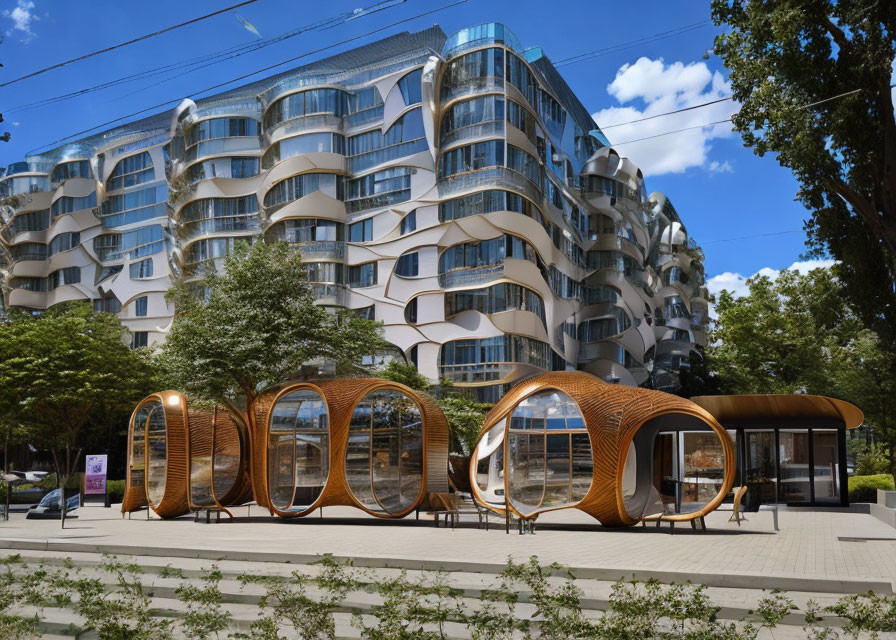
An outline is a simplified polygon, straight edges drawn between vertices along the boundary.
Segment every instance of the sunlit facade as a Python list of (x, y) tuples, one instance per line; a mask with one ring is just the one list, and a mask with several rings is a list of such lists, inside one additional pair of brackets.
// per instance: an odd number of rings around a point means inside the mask
[(495, 401), (516, 382), (543, 371), (582, 370), (623, 385), (673, 389), (696, 344), (704, 342), (707, 306), (700, 252), (664, 194), (647, 195), (643, 175), (633, 161), (618, 154), (540, 48), (524, 49), (502, 24), (484, 24), (447, 36), (437, 27), (399, 35), (208, 98), (185, 100), (175, 109), (95, 135), (10, 165), (0, 183), (6, 196), (2, 226), (4, 300), (8, 306), (40, 310), (68, 300), (90, 300), (96, 309), (116, 313), (132, 333), (134, 347), (163, 341), (174, 312), (163, 296), (176, 276), (199, 280), (242, 240), (286, 241), (301, 253), (320, 305), (348, 308), (384, 324), (389, 350), (367, 358), (375, 366), (395, 357), (412, 361), (433, 382), (446, 378), (485, 401)]

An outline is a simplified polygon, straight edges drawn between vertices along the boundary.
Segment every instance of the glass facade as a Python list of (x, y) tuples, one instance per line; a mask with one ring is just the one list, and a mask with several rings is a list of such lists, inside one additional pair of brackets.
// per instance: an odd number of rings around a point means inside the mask
[(268, 490), (271, 501), (279, 511), (306, 511), (319, 497), (327, 481), (329, 470), (329, 417), (325, 400), (313, 390), (297, 390), (280, 397), (271, 410), (268, 447)]
[(590, 488), (593, 474), (593, 464), (590, 440), (584, 420), (576, 402), (563, 392), (550, 390), (538, 392), (521, 401), (511, 413), (506, 445), (507, 449), (508, 501), (520, 514), (529, 515), (542, 511), (570, 506), (582, 500)]
[(363, 507), (375, 513), (398, 514), (410, 508), (423, 491), (423, 452), (424, 444), (423, 423), (420, 409), (411, 398), (397, 390), (380, 390), (367, 394), (356, 406), (351, 417), (345, 464), (348, 484), (353, 495)]

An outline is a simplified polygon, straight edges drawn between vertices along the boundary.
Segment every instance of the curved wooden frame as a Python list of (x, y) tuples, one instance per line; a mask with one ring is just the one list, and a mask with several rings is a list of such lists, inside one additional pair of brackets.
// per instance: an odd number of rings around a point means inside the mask
[[(171, 518), (186, 514), (193, 508), (214, 508), (226, 511), (226, 506), (241, 504), (251, 498), (251, 489), (248, 478), (248, 462), (246, 452), (246, 429), (240, 420), (228, 411), (219, 408), (189, 407), (185, 396), (176, 391), (164, 391), (149, 395), (138, 404), (129, 420), (127, 480), (122, 512), (132, 512), (146, 506), (163, 518)], [(134, 485), (131, 475), (131, 465), (132, 445), (137, 414), (141, 408), (151, 402), (159, 402), (165, 411), (166, 433), (166, 483), (162, 499), (156, 505), (150, 500), (148, 491), (149, 447), (145, 447), (145, 472), (142, 486)], [(240, 460), (236, 481), (224, 496), (218, 496), (214, 487), (214, 467), (215, 445), (220, 420), (230, 420), (239, 438)], [(191, 502), (191, 437), (198, 435), (208, 440), (210, 444), (211, 472), (210, 486), (213, 505), (197, 505)]]
[[(260, 465), (255, 472), (264, 479), (264, 489), (271, 513), (286, 518), (301, 517), (325, 506), (354, 506), (373, 516), (383, 518), (402, 518), (421, 506), (428, 506), (428, 498), (431, 493), (447, 492), (448, 488), (447, 460), (449, 435), (447, 422), (438, 406), (428, 397), (400, 384), (383, 379), (365, 378), (286, 383), (263, 395), (257, 404), (256, 419), (263, 428), (258, 429), (253, 448), (253, 464)], [(382, 390), (391, 390), (401, 392), (418, 406), (423, 424), (422, 477), (420, 494), (403, 510), (396, 513), (381, 513), (370, 510), (357, 499), (350, 488), (346, 473), (346, 457), (351, 417), (359, 402), (370, 393)], [(328, 475), (323, 489), (314, 502), (302, 511), (281, 511), (269, 501), (268, 450), (271, 418), (276, 401), (297, 390), (309, 390), (321, 396), (327, 406), (329, 433), (328, 452), (329, 460)]]
[[(638, 430), (649, 421), (664, 415), (679, 414), (695, 417), (705, 423), (721, 440), (725, 457), (723, 484), (717, 495), (699, 510), (684, 514), (663, 515), (664, 520), (684, 521), (699, 518), (718, 507), (733, 485), (736, 468), (735, 451), (727, 432), (709, 412), (686, 399), (647, 389), (609, 385), (585, 372), (554, 372), (540, 375), (522, 382), (510, 390), (487, 415), (473, 454), (488, 430), (507, 418), (521, 401), (538, 392), (554, 390), (567, 394), (579, 405), (590, 438), (593, 464), (592, 483), (584, 498), (577, 503), (539, 510), (529, 515), (520, 514), (508, 499), (504, 509), (487, 503), (479, 491), (476, 475), (476, 460), (470, 463), (470, 480), (474, 497), (480, 504), (500, 514), (505, 514), (507, 509), (520, 519), (533, 519), (541, 513), (561, 509), (576, 508), (594, 517), (603, 524), (611, 526), (633, 525), (643, 518), (630, 516), (625, 508), (622, 493), (622, 477), (629, 446)], [(505, 498), (510, 496), (510, 475), (504, 472)], [(506, 426), (503, 445), (506, 470), (508, 430)]]

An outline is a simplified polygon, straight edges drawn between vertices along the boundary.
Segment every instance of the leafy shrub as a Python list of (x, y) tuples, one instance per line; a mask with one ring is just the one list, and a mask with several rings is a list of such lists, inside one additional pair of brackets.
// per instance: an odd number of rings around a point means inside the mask
[(871, 443), (867, 448), (856, 454), (855, 461), (855, 473), (859, 476), (869, 476), (889, 473), (890, 465), (887, 448), (878, 443)]
[(125, 490), (125, 480), (109, 480), (107, 483), (107, 493), (109, 493), (111, 497), (110, 499), (112, 503), (117, 503), (123, 501)]
[(877, 502), (876, 490), (878, 489), (894, 491), (894, 479), (892, 475), (886, 474), (876, 474), (878, 475), (860, 476), (853, 476), (848, 478), (849, 502)]

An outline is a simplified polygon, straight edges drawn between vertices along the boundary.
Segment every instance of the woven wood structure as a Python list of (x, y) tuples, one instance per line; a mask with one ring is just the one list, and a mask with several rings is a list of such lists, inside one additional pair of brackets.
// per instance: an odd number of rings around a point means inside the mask
[[(622, 478), (629, 446), (639, 429), (647, 422), (665, 415), (673, 414), (697, 418), (718, 436), (724, 451), (724, 477), (717, 495), (697, 511), (663, 516), (663, 520), (686, 520), (698, 518), (715, 509), (730, 490), (734, 480), (736, 463), (735, 451), (727, 432), (708, 411), (685, 399), (656, 391), (607, 384), (588, 374), (580, 372), (553, 372), (534, 377), (515, 386), (500, 400), (486, 417), (480, 437), (480, 441), (491, 428), (507, 420), (521, 402), (536, 393), (554, 390), (564, 393), (575, 401), (583, 417), (590, 441), (593, 465), (591, 486), (581, 500), (558, 508), (577, 508), (594, 517), (604, 525), (621, 526), (636, 524), (641, 517), (629, 515), (625, 507), (622, 489)], [(525, 514), (519, 512), (509, 499), (506, 505), (497, 506), (486, 501), (477, 484), (477, 464), (470, 464), (470, 480), (476, 499), (485, 506), (502, 514), (509, 508), (516, 517), (530, 519), (549, 509), (541, 509)], [(511, 496), (510, 473), (504, 472), (504, 496)], [(503, 460), (509, 460), (507, 429), (505, 429)]]
[[(223, 508), (244, 503), (251, 497), (248, 475), (248, 458), (245, 454), (246, 427), (228, 411), (219, 407), (191, 406), (183, 395), (175, 391), (165, 391), (150, 395), (138, 404), (129, 422), (127, 480), (122, 512), (131, 512), (147, 506), (164, 518), (176, 517), (189, 512), (191, 508)], [(158, 452), (164, 449), (164, 462), (160, 465), (165, 488), (154, 501), (151, 496), (160, 492), (151, 490), (151, 483), (158, 481), (158, 472), (151, 475), (149, 455), (153, 448)], [(150, 439), (148, 432), (150, 420), (160, 415), (164, 424), (164, 444)], [(138, 448), (144, 452), (140, 461)]]
[[(447, 465), (449, 432), (447, 421), (439, 408), (427, 395), (419, 394), (406, 386), (386, 380), (367, 378), (285, 383), (263, 395), (256, 404), (256, 423), (258, 427), (252, 443), (253, 476), (266, 488), (264, 498), (271, 512), (282, 517), (299, 517), (325, 506), (354, 506), (374, 516), (386, 518), (401, 518), (419, 507), (428, 507), (428, 494), (448, 491)], [(346, 469), (350, 425), (355, 408), (371, 393), (394, 390), (411, 401), (419, 410), (422, 423), (422, 480), (418, 494), (398, 511), (386, 512), (372, 510), (363, 504), (351, 489)], [(278, 401), (293, 393), (302, 390), (312, 391), (325, 400), (328, 416), (328, 475), (323, 489), (314, 501), (299, 510), (280, 510), (269, 497), (268, 451), (271, 420)], [(371, 452), (371, 478), (377, 455)]]

